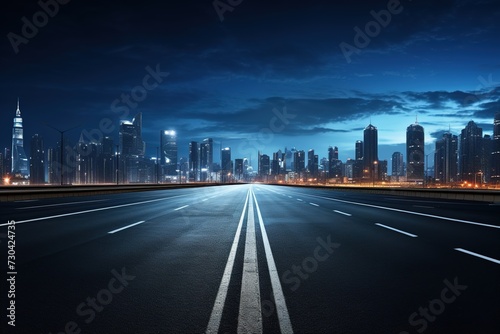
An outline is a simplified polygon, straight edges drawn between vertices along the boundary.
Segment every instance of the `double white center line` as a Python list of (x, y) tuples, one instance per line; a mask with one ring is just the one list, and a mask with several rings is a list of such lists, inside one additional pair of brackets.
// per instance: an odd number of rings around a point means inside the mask
[(246, 210), (248, 206), (247, 227), (245, 241), (244, 261), (239, 310), (237, 333), (263, 333), (257, 253), (255, 224), (254, 201), (258, 217), (266, 255), (266, 261), (268, 266), (280, 328), (282, 333), (294, 333), (291, 324), (282, 289), (271, 249), (258, 203), (251, 187), (247, 193), (244, 206), (227, 262), (207, 328), (206, 333), (218, 333), (222, 316), (224, 306), (232, 273), (236, 254)]
[(255, 221), (254, 215), (253, 196), (250, 196), (249, 201), (246, 235), (243, 272), (240, 302), (238, 322), (238, 333), (262, 333), (262, 321), (260, 295), (259, 279), (256, 244)]

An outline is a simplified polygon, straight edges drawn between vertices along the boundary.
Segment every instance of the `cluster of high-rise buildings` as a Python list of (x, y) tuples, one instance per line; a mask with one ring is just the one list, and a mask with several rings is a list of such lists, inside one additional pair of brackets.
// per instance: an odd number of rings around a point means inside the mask
[[(268, 155), (259, 155), (259, 178), (267, 180), (287, 181), (291, 179), (308, 182), (321, 180), (335, 183), (389, 181), (387, 160), (379, 160), (378, 153), (378, 130), (373, 124), (369, 124), (363, 131), (363, 140), (355, 141), (355, 157), (344, 162), (339, 159), (339, 150), (337, 146), (328, 148), (326, 157), (319, 160), (318, 156), (312, 148), (307, 152), (293, 148), (284, 152), (279, 151), (273, 154), (272, 161)], [(407, 165), (403, 160), (403, 154), (399, 152), (393, 153), (392, 175), (397, 182), (404, 180), (415, 182), (424, 180), (424, 132), (423, 127), (416, 123), (407, 127)], [(268, 163), (271, 167), (268, 173)], [(286, 174), (286, 178), (281, 177)]]
[(314, 149), (306, 151), (293, 148), (275, 151), (271, 156), (258, 151), (258, 169), (254, 171), (248, 158), (232, 159), (230, 147), (220, 147), (220, 163), (214, 162), (214, 142), (212, 138), (189, 142), (187, 158), (179, 158), (177, 134), (175, 130), (161, 130), (155, 157), (146, 157), (146, 144), (142, 136), (142, 113), (138, 113), (131, 121), (121, 121), (118, 144), (110, 136), (100, 136), (100, 140), (85, 140), (83, 132), (75, 146), (65, 142), (61, 132), (61, 140), (45, 154), (43, 138), (36, 133), (31, 139), (29, 159), (24, 149), (24, 138), (21, 113), (18, 100), (12, 131), (12, 146), (0, 154), (0, 173), (6, 181), (16, 184), (74, 184), (129, 183), (198, 182), (227, 182), (256, 180), (266, 182), (294, 182), (373, 183), (381, 181), (418, 183), (431, 182), (440, 184), (489, 183), (497, 184), (500, 180), (500, 112), (494, 116), (494, 136), (483, 135), (482, 129), (471, 120), (458, 136), (446, 131), (435, 143), (434, 166), (429, 170), (428, 158), (430, 154), (425, 154), (424, 128), (416, 122), (406, 128), (406, 153), (394, 152), (391, 159), (392, 173), (388, 174), (388, 160), (378, 160), (378, 129), (370, 123), (363, 131), (363, 140), (355, 141), (355, 157), (344, 162), (340, 160), (338, 147), (331, 146), (324, 152), (328, 155), (320, 160)]

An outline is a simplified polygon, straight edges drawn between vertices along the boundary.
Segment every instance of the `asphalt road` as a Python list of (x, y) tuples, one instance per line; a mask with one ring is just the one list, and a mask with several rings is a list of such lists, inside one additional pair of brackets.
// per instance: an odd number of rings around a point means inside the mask
[[(500, 204), (356, 194), (324, 190), (255, 184), (159, 191), (88, 197), (1, 203), (0, 248), (2, 263), (2, 327), (5, 333), (355, 333), (500, 333)], [(14, 275), (8, 274), (8, 222), (14, 220), (15, 244)], [(9, 304), (15, 300), (15, 327), (8, 324)], [(6, 296), (13, 287), (16, 297)], [(15, 276), (15, 285), (6, 280)]]

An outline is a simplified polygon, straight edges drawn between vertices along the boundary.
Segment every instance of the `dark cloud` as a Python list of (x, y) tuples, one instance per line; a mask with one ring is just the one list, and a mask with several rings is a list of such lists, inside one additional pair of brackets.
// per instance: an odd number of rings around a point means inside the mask
[[(40, 9), (36, 1), (19, 0), (5, 3), (0, 14), (2, 40), (0, 44), (0, 85), (1, 91), (0, 108), (8, 118), (2, 122), (0, 144), (9, 147), (11, 120), (17, 96), (21, 96), (21, 109), (25, 116), (26, 135), (36, 132), (50, 133), (50, 129), (41, 130), (39, 125), (45, 122), (64, 129), (82, 123), (86, 129), (96, 127), (102, 118), (109, 117), (117, 124), (120, 118), (131, 118), (138, 112), (144, 112), (144, 130), (148, 141), (156, 144), (158, 129), (175, 127), (186, 138), (208, 135), (232, 137), (251, 136), (269, 127), (276, 110), (293, 115), (282, 134), (302, 138), (362, 131), (372, 117), (394, 115), (395, 126), (402, 116), (418, 114), (446, 119), (452, 117), (488, 119), (500, 110), (500, 87), (497, 81), (500, 5), (498, 1), (433, 0), (401, 1), (404, 9), (363, 48), (353, 64), (347, 64), (338, 46), (343, 41), (353, 44), (355, 26), (364, 28), (373, 18), (370, 12), (386, 9), (388, 1), (335, 1), (245, 0), (231, 12), (226, 12), (224, 22), (220, 21), (211, 1), (186, 0), (182, 1), (123, 0), (70, 2), (60, 8), (59, 13), (15, 54), (6, 36), (10, 32), (20, 33), (22, 16), (30, 17)], [(171, 75), (125, 116), (121, 117), (110, 110), (112, 102), (141, 84), (146, 72), (145, 67), (158, 65)], [(478, 88), (468, 91), (456, 78), (479, 77)], [(437, 71), (436, 77), (421, 77), (430, 71)], [(342, 122), (355, 122), (348, 129), (344, 129)], [(448, 103), (457, 104), (458, 108), (447, 108)]]

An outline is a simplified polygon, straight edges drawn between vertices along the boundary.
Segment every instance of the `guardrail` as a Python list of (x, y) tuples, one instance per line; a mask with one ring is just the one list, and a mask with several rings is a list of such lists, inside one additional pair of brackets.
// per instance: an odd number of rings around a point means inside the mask
[[(208, 183), (188, 183), (186, 184), (164, 184), (110, 185), (92, 185), (70, 186), (8, 186), (0, 187), (0, 202), (62, 197), (88, 196), (132, 192), (187, 188), (226, 185), (230, 184)], [(357, 192), (375, 194), (412, 197), (423, 197), (427, 198), (459, 200), (478, 201), (496, 203), (500, 203), (500, 190), (437, 189), (404, 188), (382, 187), (359, 187), (315, 185), (276, 184), (276, 185), (292, 187), (306, 187), (349, 192)]]
[(45, 186), (8, 186), (0, 187), (0, 202), (10, 201), (31, 200), (36, 199), (64, 197), (88, 196), (121, 193), (147, 191), (198, 187), (217, 186), (222, 184), (214, 183), (188, 183), (186, 184), (138, 184), (116, 185), (83, 185), (53, 186), (49, 185)]
[(368, 193), (375, 194), (412, 197), (420, 197), (440, 199), (464, 200), (471, 201), (478, 201), (496, 203), (500, 203), (500, 190), (463, 189), (444, 189), (422, 188), (407, 188), (385, 187), (358, 187), (319, 185), (306, 185), (284, 184), (277, 184), (282, 186), (299, 187), (309, 187), (323, 189), (328, 189), (338, 191)]

